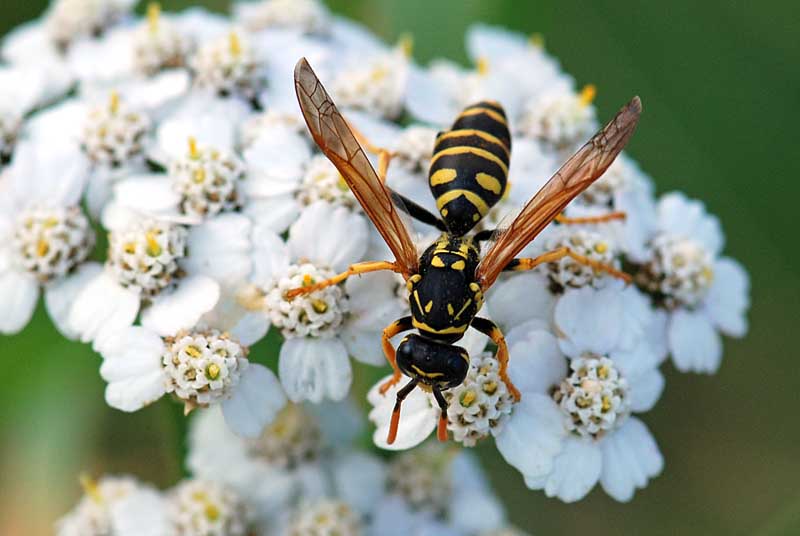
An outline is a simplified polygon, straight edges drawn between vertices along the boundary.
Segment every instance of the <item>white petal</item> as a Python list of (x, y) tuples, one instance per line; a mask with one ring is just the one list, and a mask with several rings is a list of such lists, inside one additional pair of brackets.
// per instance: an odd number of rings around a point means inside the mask
[(387, 442), (392, 412), (395, 404), (397, 392), (408, 383), (402, 378), (399, 383), (393, 386), (384, 394), (379, 394), (380, 387), (392, 376), (387, 376), (375, 384), (367, 394), (367, 399), (373, 407), (369, 414), (369, 418), (376, 426), (372, 439), (377, 447), (389, 450), (403, 450), (416, 446), (426, 439), (437, 426), (440, 412), (438, 406), (434, 406), (429, 395), (419, 389), (415, 389), (407, 396), (402, 405), (396, 440), (391, 446)]
[(177, 288), (166, 294), (158, 296), (151, 305), (143, 311), (141, 319), (142, 325), (151, 329), (160, 335), (165, 336), (175, 335), (180, 329), (187, 329), (193, 327), (204, 314), (212, 310), (219, 300), (220, 294), (220, 286), (213, 279), (203, 276), (189, 276), (179, 282)]
[(39, 293), (39, 287), (36, 279), (30, 274), (11, 269), (0, 274), (0, 315), (0, 333), (7, 334), (13, 334), (22, 330), (29, 322), (35, 308)]
[(376, 504), (383, 498), (386, 486), (386, 468), (378, 457), (362, 452), (351, 452), (335, 460), (332, 465), (333, 477), (337, 492), (337, 495), (363, 515), (371, 514)]
[(347, 347), (348, 354), (353, 358), (360, 362), (371, 365), (380, 366), (387, 363), (382, 350), (382, 334), (380, 330), (360, 330), (348, 324), (340, 334), (341, 339)]
[(491, 491), (488, 480), (482, 471), (477, 459), (468, 452), (462, 450), (452, 462), (453, 484), (454, 488), (448, 511), (448, 515), (456, 527), (471, 534), (489, 531), (502, 525), (504, 521), (504, 512), (499, 500)]
[(101, 264), (94, 262), (87, 262), (78, 267), (76, 271), (68, 276), (46, 285), (44, 295), (46, 308), (55, 326), (63, 336), (73, 339), (79, 335), (69, 328), (69, 318), (72, 306), (77, 296), (90, 281), (97, 277), (102, 269)]
[(713, 373), (718, 370), (722, 356), (722, 347), (721, 338), (707, 316), (703, 311), (688, 311), (680, 309), (672, 313), (668, 330), (668, 338), (675, 366), (682, 372), (696, 372)]
[(707, 296), (704, 304), (714, 323), (726, 336), (741, 337), (746, 334), (748, 327), (746, 313), (750, 303), (749, 293), (750, 287), (749, 276), (741, 264), (730, 258), (725, 257), (718, 260), (714, 267), (714, 281)]
[(280, 378), (289, 399), (296, 403), (306, 399), (319, 404), (324, 398), (340, 400), (347, 395), (352, 381), (352, 370), (344, 344), (335, 338), (312, 338), (297, 338), (286, 340), (280, 350), (279, 365)]
[(541, 274), (533, 272), (513, 274), (508, 277), (497, 282), (487, 295), (487, 302), (491, 308), (493, 318), (503, 329), (508, 330), (532, 319), (540, 319), (549, 323), (555, 303), (555, 299), (549, 290), (547, 278)]
[(135, 411), (159, 399), (165, 393), (166, 385), (162, 363), (164, 345), (161, 337), (147, 329), (136, 326), (117, 331), (104, 342), (102, 351), (104, 360), (100, 368), (100, 374), (108, 384), (105, 394), (107, 403), (114, 408), (129, 412)]
[(527, 394), (514, 408), (511, 416), (504, 426), (501, 433), (495, 438), (496, 446), (506, 462), (513, 466), (527, 478), (540, 478), (552, 472), (555, 457), (563, 450), (566, 433), (563, 422), (564, 416), (558, 407), (548, 395)]
[(652, 369), (634, 378), (629, 379), (630, 388), (629, 393), (629, 399), (632, 411), (639, 413), (649, 411), (653, 407), (660, 397), (664, 389), (665, 381), (663, 374), (658, 369)]
[(232, 335), (242, 344), (246, 346), (251, 346), (264, 337), (270, 326), (269, 319), (262, 311), (250, 311), (241, 305), (238, 300), (238, 291), (231, 289), (223, 289), (219, 300), (214, 308), (203, 316), (200, 323), (228, 332)]
[(262, 225), (267, 227), (277, 233), (284, 233), (289, 227), (300, 215), (300, 206), (293, 195), (287, 194), (273, 197), (261, 200), (252, 200), (248, 202), (243, 212), (250, 217), (256, 225)]
[(624, 301), (621, 297), (619, 287), (610, 283), (605, 288), (598, 290), (588, 287), (576, 289), (568, 289), (558, 301), (555, 310), (555, 322), (565, 338), (560, 340), (562, 351), (571, 357), (576, 357), (586, 351), (605, 354), (614, 349), (621, 336), (624, 310)]
[(174, 189), (172, 180), (165, 174), (151, 174), (131, 177), (121, 181), (114, 185), (113, 190), (115, 200), (123, 205), (147, 214), (158, 214), (164, 212), (175, 212), (182, 198)]
[(719, 221), (716, 217), (707, 213), (704, 204), (700, 201), (687, 198), (684, 194), (677, 192), (671, 192), (662, 196), (658, 204), (659, 228), (663, 231), (699, 241), (714, 255), (718, 254), (722, 249), (724, 242), (724, 238)]
[(252, 249), (250, 240), (251, 222), (247, 217), (240, 214), (222, 214), (190, 228), (187, 244), (189, 254), (181, 263), (188, 273), (209, 276), (224, 285), (230, 285), (243, 281), (250, 273), (252, 266), (250, 257)]
[(111, 522), (111, 529), (116, 536), (164, 536), (169, 534), (171, 528), (168, 509), (168, 503), (155, 489), (143, 488), (134, 491), (120, 498), (110, 501), (108, 514)]
[(557, 497), (565, 502), (574, 502), (583, 498), (594, 486), (600, 477), (602, 465), (602, 456), (601, 449), (593, 441), (581, 438), (570, 437), (566, 440), (563, 452), (556, 458), (552, 473), (547, 477), (544, 487), (545, 494), (549, 497)]
[(290, 262), (288, 249), (282, 239), (268, 226), (255, 225), (252, 232), (253, 256), (253, 271), (251, 275), (251, 281), (258, 285), (265, 285), (278, 275), (286, 273)]
[(528, 333), (510, 347), (509, 376), (517, 388), (525, 395), (529, 393), (547, 394), (552, 386), (560, 383), (564, 378), (567, 372), (567, 361), (559, 349), (556, 338), (550, 333), (542, 330), (536, 330)]
[(335, 206), (322, 200), (312, 204), (304, 209), (299, 219), (290, 227), (288, 245), (293, 259), (307, 259), (318, 266), (329, 266), (338, 272), (346, 269), (348, 265), (361, 260), (368, 246), (368, 225), (365, 217), (341, 206)]
[(646, 486), (649, 479), (659, 475), (663, 468), (663, 458), (653, 437), (645, 425), (638, 419), (631, 417), (620, 428), (603, 439), (601, 446), (603, 458), (603, 466), (601, 478), (601, 484), (604, 490), (617, 501), (626, 502), (632, 498), (635, 490)]
[(79, 293), (72, 306), (67, 324), (69, 331), (78, 335), (82, 342), (95, 342), (96, 348), (106, 337), (115, 332), (131, 326), (139, 313), (140, 300), (138, 295), (120, 286), (114, 277), (104, 270), (91, 281), (87, 283)]
[(265, 426), (272, 422), (277, 414), (286, 405), (286, 397), (276, 376), (269, 369), (259, 364), (251, 363), (243, 373), (231, 397), (222, 402), (222, 409), (227, 424), (234, 432), (243, 437), (256, 438), (261, 434)]

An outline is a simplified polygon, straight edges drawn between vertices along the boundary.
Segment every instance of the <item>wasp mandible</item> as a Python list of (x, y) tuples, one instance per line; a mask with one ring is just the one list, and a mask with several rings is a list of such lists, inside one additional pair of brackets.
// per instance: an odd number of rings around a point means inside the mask
[[(441, 409), (437, 436), (443, 441), (447, 439), (447, 403), (442, 392), (463, 383), (469, 369), (469, 354), (455, 344), (471, 325), (496, 343), (500, 376), (516, 399), (520, 396), (507, 374), (508, 349), (500, 328), (490, 320), (478, 316), (485, 294), (502, 271), (522, 271), (566, 257), (627, 280), (627, 275), (563, 248), (532, 258), (515, 258), (563, 209), (605, 172), (632, 136), (641, 112), (641, 102), (636, 96), (556, 172), (505, 229), (469, 234), (491, 207), (501, 199), (506, 187), (511, 141), (504, 110), (497, 102), (484, 101), (468, 107), (457, 117), (451, 129), (437, 135), (428, 179), (441, 219), (420, 206), (394, 192), (384, 184), (390, 154), (383, 149), (371, 148), (379, 154), (378, 173), (372, 166), (356, 134), (342, 116), (304, 57), (296, 65), (294, 76), (298, 102), (314, 141), (338, 170), (395, 256), (395, 261), (358, 262), (333, 278), (288, 292), (290, 298), (339, 283), (353, 275), (388, 269), (403, 276), (407, 284), (411, 314), (392, 323), (383, 331), (382, 348), (395, 374), (380, 389), (384, 393), (405, 375), (411, 379), (397, 394), (387, 442), (391, 445), (396, 437), (402, 402), (416, 386), (432, 393)], [(397, 208), (443, 232), (436, 242), (419, 255)], [(403, 338), (396, 351), (389, 340), (396, 335), (414, 329), (418, 331)], [(493, 242), (481, 258), (480, 243), (491, 238)]]

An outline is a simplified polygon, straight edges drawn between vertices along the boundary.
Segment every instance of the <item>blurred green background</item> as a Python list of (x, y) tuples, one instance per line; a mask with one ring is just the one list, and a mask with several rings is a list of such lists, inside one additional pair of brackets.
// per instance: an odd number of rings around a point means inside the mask
[[(666, 458), (666, 470), (629, 504), (617, 504), (597, 490), (580, 504), (566, 505), (525, 489), (520, 476), (494, 456), (485, 456), (493, 483), (508, 506), (512, 522), (537, 534), (800, 534), (800, 420), (798, 414), (800, 375), (798, 344), (800, 290), (797, 203), (800, 187), (796, 139), (800, 115), (800, 50), (797, 37), (798, 12), (795, 2), (733, 2), (583, 0), (575, 2), (421, 0), (339, 1), (328, 1), (332, 9), (358, 19), (389, 40), (409, 31), (415, 38), (415, 56), (423, 62), (438, 54), (464, 60), (463, 33), (469, 22), (484, 21), (544, 35), (547, 47), (579, 82), (597, 84), (599, 116), (607, 119), (633, 92), (642, 96), (645, 113), (629, 151), (656, 180), (660, 192), (678, 189), (703, 200), (722, 219), (727, 237), (726, 253), (741, 260), (752, 274), (753, 294), (750, 335), (743, 341), (726, 341), (723, 367), (717, 376), (679, 375), (667, 364), (668, 389), (656, 408), (645, 417)], [(0, 394), (0, 535), (50, 534), (53, 519), (70, 508), (80, 493), (77, 473), (131, 472), (162, 485), (171, 485), (180, 475), (183, 426), (179, 407), (166, 400), (132, 416), (113, 411), (102, 402), (103, 384), (98, 374), (99, 359), (87, 347), (62, 340), (40, 309), (29, 329), (16, 337), (0, 337), (3, 378)], [(39, 14), (46, 0), (0, 2), (0, 33)], [(163, 1), (165, 11), (184, 7), (188, 0)], [(225, 10), (226, 0), (197, 3)], [(260, 356), (273, 363), (276, 353), (268, 348)]]

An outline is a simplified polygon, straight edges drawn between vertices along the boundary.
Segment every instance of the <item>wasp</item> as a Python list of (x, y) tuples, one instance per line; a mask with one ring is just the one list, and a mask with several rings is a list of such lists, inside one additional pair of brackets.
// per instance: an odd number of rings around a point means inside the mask
[[(521, 395), (507, 375), (508, 349), (501, 329), (489, 319), (478, 317), (484, 295), (503, 271), (525, 271), (567, 257), (627, 280), (627, 275), (562, 247), (533, 258), (515, 258), (553, 219), (558, 219), (565, 206), (605, 172), (632, 136), (641, 112), (641, 102), (636, 96), (560, 168), (504, 229), (470, 233), (505, 192), (512, 141), (502, 105), (488, 100), (469, 106), (460, 113), (450, 130), (437, 134), (428, 179), (441, 218), (393, 191), (384, 183), (391, 153), (371, 146), (343, 117), (304, 57), (295, 65), (294, 80), (299, 105), (314, 141), (337, 169), (393, 253), (395, 261), (374, 261), (357, 263), (332, 278), (289, 291), (289, 299), (344, 281), (353, 275), (389, 269), (402, 275), (407, 285), (411, 314), (388, 325), (382, 333), (382, 347), (394, 375), (379, 388), (383, 394), (405, 375), (411, 380), (397, 391), (387, 443), (395, 442), (402, 402), (417, 386), (432, 393), (441, 410), (437, 435), (444, 442), (447, 438), (447, 402), (442, 392), (462, 384), (470, 367), (468, 351), (455, 344), (471, 326), (488, 336), (495, 344), (500, 376), (517, 401)], [(442, 235), (419, 256), (399, 210), (440, 230)], [(359, 142), (379, 155), (377, 173)], [(417, 331), (403, 338), (395, 351), (390, 338), (413, 329)], [(491, 244), (481, 257), (480, 246), (484, 240)]]

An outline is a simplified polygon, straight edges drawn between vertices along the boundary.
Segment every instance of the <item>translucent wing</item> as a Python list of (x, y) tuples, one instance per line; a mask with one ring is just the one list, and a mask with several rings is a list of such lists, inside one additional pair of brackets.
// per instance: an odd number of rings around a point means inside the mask
[(395, 256), (396, 262), (403, 268), (405, 277), (417, 272), (418, 262), (417, 250), (392, 200), (391, 192), (379, 178), (351, 130), (306, 60), (302, 58), (297, 64), (294, 71), (295, 87), (300, 107), (313, 138), (322, 151), (340, 172), (364, 210), (378, 230)]
[(617, 115), (576, 152), (534, 196), (524, 207), (511, 224), (500, 233), (478, 266), (476, 274), (479, 282), (484, 290), (490, 287), (507, 264), (549, 224), (566, 206), (570, 201), (587, 188), (602, 175), (622, 150), (635, 130), (641, 111), (641, 100), (635, 96)]

